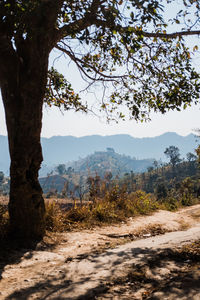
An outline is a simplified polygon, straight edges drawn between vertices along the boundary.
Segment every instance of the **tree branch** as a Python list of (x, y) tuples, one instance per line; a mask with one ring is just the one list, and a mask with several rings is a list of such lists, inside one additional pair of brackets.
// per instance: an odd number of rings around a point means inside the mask
[(56, 43), (63, 39), (63, 38), (71, 33), (76, 32), (80, 32), (90, 26), (96, 24), (96, 13), (103, 3), (108, 2), (105, 0), (93, 0), (92, 4), (91, 4), (90, 8), (83, 18), (75, 21), (72, 23), (65, 25), (58, 30), (57, 31), (56, 35), (57, 35)]
[[(169, 38), (173, 39), (178, 37), (200, 35), (200, 30), (188, 30), (176, 32), (169, 33), (157, 32), (148, 32), (141, 30), (136, 29), (133, 27), (125, 27), (119, 25), (119, 24), (114, 28), (117, 32), (121, 33), (125, 32), (131, 28), (133, 33), (137, 35), (142, 35), (145, 37), (151, 38), (155, 37), (160, 38)], [(98, 27), (107, 27), (108, 29), (109, 25), (108, 22), (93, 17), (93, 19), (88, 20), (86, 17), (86, 20), (83, 19), (73, 23), (73, 24), (68, 25), (68, 29), (73, 28), (73, 26), (78, 29), (82, 30), (92, 25), (96, 25)], [(64, 31), (64, 26), (63, 29)]]
[(75, 54), (71, 52), (73, 51), (68, 51), (68, 50), (63, 48), (58, 45), (54, 48), (56, 48), (61, 51), (68, 55), (75, 63), (79, 69), (83, 72), (85, 76), (89, 78), (90, 80), (103, 81), (116, 81), (118, 79), (124, 78), (125, 74), (124, 76), (117, 76), (113, 75), (112, 77), (110, 74), (110, 76), (99, 71), (98, 69), (91, 65), (89, 66), (94, 72), (94, 73), (99, 75), (101, 77), (99, 78), (93, 78), (89, 75), (87, 73), (81, 65), (84, 64), (84, 61), (74, 55)]
[(189, 31), (184, 31), (169, 33), (161, 33), (157, 32), (153, 33), (142, 31), (135, 32), (136, 34), (140, 34), (146, 37), (150, 37), (151, 39), (151, 37), (166, 38), (174, 38), (183, 36), (200, 35), (200, 30), (193, 31), (187, 30)]

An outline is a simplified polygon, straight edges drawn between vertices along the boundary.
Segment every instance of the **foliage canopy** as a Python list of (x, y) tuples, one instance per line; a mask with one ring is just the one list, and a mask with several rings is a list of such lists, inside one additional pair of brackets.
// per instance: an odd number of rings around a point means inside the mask
[[(42, 36), (45, 43), (48, 38), (47, 52), (56, 47), (69, 58), (78, 68), (83, 79), (86, 80), (88, 90), (95, 83), (102, 83), (103, 89), (101, 109), (106, 111), (108, 118), (113, 116), (124, 117), (119, 108), (119, 104), (123, 103), (129, 108), (131, 117), (138, 119), (146, 119), (150, 110), (159, 111), (163, 113), (170, 109), (180, 110), (182, 106), (186, 108), (192, 101), (198, 102), (200, 90), (199, 75), (194, 69), (191, 62), (192, 54), (185, 44), (184, 36), (199, 34), (199, 1), (183, 0), (182, 4), (174, 17), (168, 20), (165, 13), (165, 9), (173, 9), (176, 1), (169, 0), (165, 1), (147, 0), (130, 1), (116, 0), (95, 0), (79, 1), (43, 0), (21, 1), (5, 0), (0, 2), (0, 31), (5, 32), (7, 41), (14, 52), (24, 60), (24, 51), (26, 46), (31, 44), (34, 39), (37, 44)], [(59, 107), (64, 106), (64, 108), (87, 111), (87, 105), (82, 102), (80, 96), (73, 89), (69, 81), (52, 68), (49, 72), (45, 100), (49, 105), (54, 104)], [(193, 51), (197, 51), (198, 47), (194, 45)], [(179, 31), (171, 32), (174, 27)]]

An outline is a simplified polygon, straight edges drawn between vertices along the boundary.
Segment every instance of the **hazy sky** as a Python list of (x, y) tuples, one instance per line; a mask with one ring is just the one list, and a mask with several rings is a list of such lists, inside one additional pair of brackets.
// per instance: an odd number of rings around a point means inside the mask
[[(147, 123), (137, 123), (134, 121), (127, 121), (116, 124), (115, 123), (107, 124), (94, 116), (80, 114), (82, 113), (65, 112), (64, 115), (56, 108), (52, 108), (44, 109), (42, 136), (45, 137), (50, 137), (54, 135), (67, 135), (82, 136), (96, 134), (105, 135), (120, 134), (122, 133), (131, 135), (135, 137), (147, 137), (156, 136), (168, 131), (174, 131), (182, 135), (186, 135), (192, 132), (196, 128), (200, 128), (200, 107), (194, 106), (193, 107), (181, 112), (170, 112), (164, 115), (158, 114), (152, 114), (152, 121)], [(2, 101), (0, 101), (0, 134), (6, 135), (6, 129)]]
[[(121, 121), (117, 124), (113, 122), (110, 124), (106, 124), (106, 122), (93, 115), (84, 115), (80, 113), (68, 112), (61, 113), (56, 107), (48, 108), (44, 108), (43, 115), (43, 120), (42, 137), (50, 137), (54, 135), (73, 135), (78, 137), (81, 136), (96, 134), (104, 135), (121, 134), (128, 134), (135, 137), (149, 137), (156, 136), (169, 131), (174, 131), (181, 135), (186, 135), (190, 133), (195, 129), (200, 127), (200, 105), (192, 107), (180, 112), (169, 112), (164, 115), (154, 113), (151, 115), (152, 121), (147, 123), (137, 123), (134, 121)], [(68, 80), (72, 82), (74, 88), (76, 89), (82, 88), (81, 83), (80, 76), (77, 70), (73, 66), (72, 64), (69, 66), (67, 61), (63, 58), (61, 58), (55, 62), (55, 68), (65, 75)], [(6, 135), (6, 129), (3, 106), (1, 96), (0, 98), (0, 134)], [(199, 40), (189, 39), (189, 45), (199, 44)], [(58, 55), (54, 51), (50, 59), (50, 64), (52, 64), (54, 60)], [(90, 95), (86, 95), (89, 100), (94, 101), (94, 96)], [(196, 66), (200, 66), (198, 57), (194, 62)], [(169, 11), (168, 14), (172, 12)]]
[[(200, 105), (197, 106), (193, 105), (192, 107), (180, 112), (171, 111), (163, 115), (159, 113), (152, 113), (151, 117), (152, 121), (145, 123), (138, 123), (134, 121), (121, 121), (117, 124), (113, 122), (109, 124), (95, 116), (90, 114), (75, 113), (71, 111), (65, 112), (62, 114), (58, 108), (54, 107), (48, 108), (44, 106), (43, 115), (42, 137), (50, 137), (56, 135), (72, 135), (77, 137), (96, 134), (101, 135), (124, 134), (128, 134), (135, 137), (150, 137), (159, 135), (169, 131), (174, 131), (181, 135), (186, 135), (191, 133), (195, 129), (200, 127)], [(69, 67), (65, 59), (61, 58), (54, 66), (61, 72), (66, 75), (66, 77), (72, 81), (74, 88), (79, 88), (81, 84), (80, 76), (76, 69), (72, 66)], [(6, 135), (6, 128), (2, 100), (0, 97), (0, 134)], [(94, 95), (85, 95), (92, 101), (94, 101)]]
[(65, 113), (63, 116), (58, 110), (52, 109), (54, 110), (49, 109), (44, 112), (43, 128), (42, 136), (48, 137), (52, 135), (70, 135), (81, 136), (95, 134), (105, 135), (118, 134), (127, 134), (131, 135), (135, 137), (149, 137), (159, 135), (165, 132), (170, 131), (174, 131), (182, 135), (186, 135), (192, 132), (193, 128), (199, 128), (200, 124), (199, 120), (200, 114), (199, 108), (193, 107), (180, 113), (172, 112), (165, 115), (157, 114), (152, 114), (152, 121), (147, 123), (137, 123), (134, 121), (122, 121), (117, 124), (113, 122), (110, 124), (106, 124), (106, 122), (100, 120), (95, 116), (79, 114), (75, 113)]

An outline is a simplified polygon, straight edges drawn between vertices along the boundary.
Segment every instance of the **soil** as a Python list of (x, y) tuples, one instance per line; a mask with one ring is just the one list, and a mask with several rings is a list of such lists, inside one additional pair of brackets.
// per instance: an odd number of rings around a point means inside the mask
[[(99, 227), (89, 230), (85, 230), (56, 234), (48, 233), (44, 240), (36, 246), (34, 250), (27, 249), (7, 248), (2, 249), (0, 260), (0, 299), (134, 299), (189, 299), (200, 300), (200, 252), (198, 240), (200, 240), (200, 204), (174, 212), (159, 211), (149, 216), (141, 216), (134, 218), (129, 218), (126, 222), (116, 225)], [(184, 247), (189, 247), (186, 252)]]

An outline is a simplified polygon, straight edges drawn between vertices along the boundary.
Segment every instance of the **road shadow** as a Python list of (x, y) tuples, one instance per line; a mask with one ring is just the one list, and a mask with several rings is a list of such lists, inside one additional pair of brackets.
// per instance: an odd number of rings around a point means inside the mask
[[(141, 299), (162, 299), (163, 295), (169, 299), (192, 299), (193, 296), (200, 292), (200, 272), (194, 268), (200, 266), (200, 252), (182, 252), (170, 249), (164, 249), (138, 248), (131, 248), (129, 252), (121, 251), (115, 254), (115, 259), (107, 266), (103, 258), (108, 257), (112, 257), (113, 251), (111, 250), (99, 255), (95, 254), (90, 256), (77, 258), (63, 264), (61, 268), (57, 273), (41, 278), (40, 282), (14, 292), (5, 299), (10, 300), (27, 300), (33, 297), (39, 299), (67, 299), (72, 300), (107, 299), (112, 299), (117, 296), (117, 299), (134, 299), (133, 295), (142, 289), (146, 291), (141, 294)], [(70, 278), (69, 272), (71, 264), (74, 264), (74, 275), (83, 262), (86, 267), (91, 264), (95, 267), (85, 275), (74, 277), (75, 279)], [(109, 274), (96, 281), (94, 274), (102, 269), (106, 271), (109, 270)], [(124, 261), (129, 262), (127, 261), (135, 259), (130, 267), (130, 262), (127, 270), (123, 264), (123, 270), (121, 266)], [(77, 288), (82, 290), (78, 297), (76, 295)], [(89, 281), (92, 287), (90, 288), (86, 285)], [(116, 271), (120, 271), (121, 275), (116, 275)]]
[[(126, 275), (114, 277), (108, 284), (109, 288), (106, 294), (100, 295), (97, 299), (148, 299), (154, 300), (167, 299), (173, 300), (182, 299), (200, 299), (200, 240), (193, 249), (188, 247), (179, 251), (172, 249), (158, 249), (154, 250), (150, 249), (132, 249), (132, 253), (137, 257), (137, 252), (140, 258), (143, 254), (143, 258), (135, 264), (134, 264), (127, 270)], [(123, 257), (123, 252), (119, 254)]]
[(19, 240), (15, 240), (9, 237), (5, 237), (5, 238), (0, 240), (0, 281), (2, 278), (2, 274), (6, 265), (13, 264), (18, 264), (21, 260), (21, 259), (27, 251), (29, 254), (27, 257), (27, 259), (31, 258), (33, 249), (35, 249), (36, 245), (36, 243), (29, 244), (27, 247), (23, 241), (23, 243)]
[(27, 260), (32, 258), (34, 250), (35, 251), (52, 251), (57, 245), (57, 244), (48, 234), (41, 240), (33, 240), (15, 239), (11, 236), (9, 236), (9, 235), (5, 237), (0, 239), (0, 281), (2, 278), (2, 274), (6, 266), (20, 263), (20, 262), (22, 258)]

